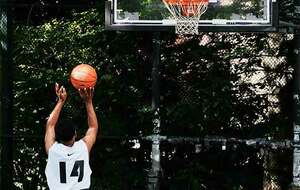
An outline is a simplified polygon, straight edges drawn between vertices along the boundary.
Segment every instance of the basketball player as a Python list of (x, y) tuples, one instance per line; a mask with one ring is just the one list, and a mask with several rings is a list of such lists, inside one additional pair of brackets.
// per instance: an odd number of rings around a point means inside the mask
[(55, 87), (55, 91), (58, 98), (58, 101), (54, 109), (50, 115), (46, 125), (45, 142), (45, 148), (48, 155), (48, 162), (45, 171), (48, 187), (49, 185), (50, 190), (87, 190), (90, 186), (90, 176), (92, 172), (89, 165), (89, 154), (96, 140), (98, 129), (98, 124), (92, 101), (94, 88), (78, 90), (80, 95), (84, 101), (87, 111), (88, 129), (84, 137), (80, 141), (75, 141), (76, 135), (75, 125), (71, 121), (65, 120), (61, 122), (58, 122), (59, 116), (67, 97), (67, 93), (65, 88), (56, 84)]

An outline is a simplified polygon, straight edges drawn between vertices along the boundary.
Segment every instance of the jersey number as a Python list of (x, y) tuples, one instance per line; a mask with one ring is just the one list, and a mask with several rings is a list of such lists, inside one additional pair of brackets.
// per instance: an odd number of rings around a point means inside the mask
[[(70, 176), (71, 177), (78, 177), (78, 182), (81, 182), (83, 178), (84, 174), (84, 162), (83, 160), (79, 160), (75, 162), (71, 173)], [(59, 162), (60, 176), (60, 182), (63, 183), (67, 183), (66, 180), (66, 162)]]

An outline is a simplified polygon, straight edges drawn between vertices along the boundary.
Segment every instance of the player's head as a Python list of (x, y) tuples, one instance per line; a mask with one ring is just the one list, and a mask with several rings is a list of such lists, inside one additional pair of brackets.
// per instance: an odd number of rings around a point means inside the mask
[(63, 119), (65, 120), (60, 120), (55, 128), (56, 138), (57, 141), (62, 143), (70, 141), (74, 139), (75, 139), (76, 133), (76, 126), (74, 122), (72, 120), (68, 119)]

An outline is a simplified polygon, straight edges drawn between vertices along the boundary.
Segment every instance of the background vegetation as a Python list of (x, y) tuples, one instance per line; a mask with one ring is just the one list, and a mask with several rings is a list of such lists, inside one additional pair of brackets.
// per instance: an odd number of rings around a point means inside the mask
[[(79, 137), (87, 127), (84, 107), (77, 93), (70, 84), (68, 79), (71, 69), (76, 65), (82, 63), (90, 64), (96, 68), (99, 76), (96, 87), (94, 102), (101, 127), (99, 139), (92, 153), (91, 162), (93, 170), (92, 189), (144, 189), (147, 182), (147, 171), (150, 167), (151, 143), (140, 138), (152, 134), (151, 92), (152, 50), (152, 32), (120, 32), (104, 30), (104, 2), (90, 3), (91, 7), (61, 8), (42, 5), (15, 9), (14, 32), (14, 83), (13, 132), (16, 137), (14, 143), (14, 183), (16, 189), (44, 189), (46, 185), (44, 173), (46, 158), (43, 146), (43, 138), (45, 122), (55, 103), (54, 84), (58, 82), (66, 87), (70, 96), (61, 117), (72, 117), (79, 125)], [(167, 136), (194, 137), (219, 136), (246, 139), (253, 138), (292, 139), (292, 94), (293, 56), (292, 51), (293, 35), (279, 33), (275, 34), (263, 33), (256, 34), (248, 33), (204, 33), (194, 37), (180, 38), (171, 32), (161, 34), (161, 115), (162, 121), (161, 134)], [(259, 189), (263, 187), (267, 171), (275, 175), (280, 188), (285, 189), (291, 180), (291, 154), (290, 150), (276, 152), (271, 158), (279, 167), (264, 167), (266, 155), (261, 149), (250, 148), (243, 145), (228, 145), (224, 151), (218, 146), (188, 143), (171, 144), (166, 142), (161, 145), (162, 166), (161, 189)], [(293, 10), (292, 4), (287, 1), (281, 5), (287, 12)], [(288, 20), (286, 14), (280, 13), (281, 20)]]

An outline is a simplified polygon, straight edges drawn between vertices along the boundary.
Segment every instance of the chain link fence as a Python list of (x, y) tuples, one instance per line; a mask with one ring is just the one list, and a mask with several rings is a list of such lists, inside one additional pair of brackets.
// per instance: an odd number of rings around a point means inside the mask
[[(293, 134), (292, 118), (293, 66), (293, 34), (273, 33), (213, 33), (202, 33), (196, 37), (179, 37), (171, 33), (161, 33), (160, 98), (161, 136), (159, 149), (161, 170), (159, 176), (160, 189), (178, 190), (183, 189), (217, 189), (261, 189), (268, 190), (287, 189), (292, 180), (292, 149), (290, 140)], [(13, 130), (12, 139), (13, 185), (15, 189), (36, 190), (47, 189), (44, 171), (47, 157), (43, 143), (44, 124), (55, 102), (52, 85), (58, 80), (68, 88), (71, 99), (65, 107), (62, 116), (71, 117), (82, 126), (78, 131), (79, 137), (83, 135), (86, 128), (85, 110), (68, 81), (68, 72), (75, 65), (86, 61), (92, 64), (99, 72), (99, 80), (94, 101), (101, 128), (101, 134), (91, 154), (92, 182), (91, 189), (100, 190), (134, 189), (139, 190), (147, 188), (153, 158), (152, 133), (151, 90), (151, 54), (152, 50), (151, 34), (140, 32), (132, 33), (104, 31), (104, 3), (91, 2), (85, 6), (79, 6), (73, 3), (62, 6), (59, 1), (46, 4), (39, 2), (30, 4), (21, 2), (6, 6), (14, 9), (13, 26), (13, 65), (14, 69), (13, 98)], [(1, 34), (5, 33), (2, 14)], [(2, 139), (8, 136), (2, 135)]]

